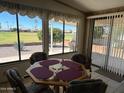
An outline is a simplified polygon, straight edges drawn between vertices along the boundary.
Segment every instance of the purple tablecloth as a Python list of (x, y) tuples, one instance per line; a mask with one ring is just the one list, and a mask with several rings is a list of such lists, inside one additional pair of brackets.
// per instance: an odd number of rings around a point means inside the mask
[(53, 75), (53, 72), (48, 69), (49, 68), (43, 67), (35, 67), (37, 68), (33, 68), (31, 71), (32, 74), (38, 79), (47, 79)]
[(66, 61), (62, 61), (61, 64), (68, 67), (72, 69), (81, 69), (81, 65), (74, 62), (65, 60)]
[[(66, 67), (70, 68), (57, 73), (55, 77), (61, 80), (68, 81), (79, 78), (79, 77), (83, 76), (84, 73), (83, 72), (81, 65), (72, 61), (66, 60), (64, 60), (60, 63), (64, 66), (68, 66)], [(38, 79), (47, 79), (51, 77), (52, 76), (54, 72), (53, 72), (49, 70), (49, 66), (56, 64), (60, 62), (59, 60), (45, 60), (38, 63), (44, 67), (39, 67), (33, 68), (30, 72)]]
[(59, 61), (57, 60), (45, 60), (43, 61), (42, 61), (38, 64), (45, 66), (46, 67), (50, 67), (48, 66), (53, 65), (59, 63)]
[(56, 74), (56, 78), (61, 79), (59, 80), (69, 81), (75, 79), (76, 79), (82, 76), (83, 72), (83, 71), (76, 70), (72, 69), (67, 69), (69, 70), (65, 70)]

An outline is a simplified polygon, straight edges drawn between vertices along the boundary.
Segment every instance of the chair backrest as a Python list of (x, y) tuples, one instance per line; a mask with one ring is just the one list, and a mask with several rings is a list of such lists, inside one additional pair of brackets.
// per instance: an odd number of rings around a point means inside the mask
[[(12, 88), (13, 88), (13, 92), (16, 93), (20, 93), (21, 90), (21, 93), (28, 93), (26, 88), (23, 83), (20, 75), (16, 69), (11, 69), (7, 70), (6, 74), (7, 72), (7, 77), (9, 81)], [(19, 88), (19, 92), (18, 90)]]
[(37, 52), (33, 53), (30, 57), (30, 64), (34, 64), (34, 63), (39, 61), (46, 60), (48, 57), (46, 53), (44, 52)]
[(89, 58), (82, 54), (74, 54), (71, 59), (72, 60), (76, 62), (80, 63), (84, 65), (86, 69), (90, 69), (91, 71), (91, 58)]
[(82, 81), (76, 81), (72, 82), (74, 81), (71, 82), (69, 87), (67, 89), (66, 93), (105, 93), (107, 86), (102, 80), (84, 80)]
[(72, 60), (79, 63), (84, 64), (85, 64), (85, 60), (86, 60), (85, 56), (84, 56), (81, 54), (74, 54), (71, 59)]

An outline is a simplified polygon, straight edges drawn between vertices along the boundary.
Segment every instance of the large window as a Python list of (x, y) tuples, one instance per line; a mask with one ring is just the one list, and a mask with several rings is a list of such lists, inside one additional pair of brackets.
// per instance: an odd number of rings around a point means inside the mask
[(76, 43), (77, 39), (76, 41), (76, 31), (77, 33), (76, 29), (77, 25), (76, 27), (76, 23), (70, 22), (65, 22), (65, 29), (64, 36), (65, 34), (64, 43), (64, 53), (67, 52), (72, 52), (76, 51), (76, 47), (77, 49), (76, 45), (77, 41)]
[(31, 18), (27, 17), (29, 16), (23, 16), (19, 15), (19, 28), (20, 42), (21, 58), (21, 59), (25, 59), (29, 58), (32, 53), (35, 52), (41, 52), (43, 51), (42, 46), (42, 21), (39, 17)]
[(50, 20), (49, 23), (49, 55), (56, 54), (58, 54), (62, 53), (63, 43), (63, 24), (61, 22), (57, 21)]
[[(49, 37), (48, 41), (44, 42), (43, 41), (44, 38), (43, 37), (45, 34), (43, 30), (42, 32), (42, 19), (37, 16), (36, 16), (32, 18), (28, 17), (27, 15), (23, 16), (19, 14), (15, 14), (13, 15), (7, 12), (4, 12), (0, 13), (0, 63), (3, 63), (8, 62), (21, 60), (28, 59), (32, 53), (37, 52), (42, 52), (44, 47), (48, 47), (49, 49), (49, 50), (48, 54), (50, 55), (67, 53), (68, 52), (72, 52), (76, 51), (76, 23), (68, 22), (66, 22), (66, 20), (61, 21), (49, 20)], [(43, 46), (44, 43), (49, 43), (48, 46)], [(47, 29), (47, 25), (46, 28), (43, 26), (46, 30)]]
[[(30, 18), (27, 16), (22, 16), (18, 14), (18, 16), (17, 15), (13, 15), (7, 12), (4, 12), (0, 13), (0, 63), (15, 61), (17, 60), (28, 59), (33, 52), (36, 52), (43, 51), (42, 46), (42, 20), (38, 17), (37, 16), (34, 18)], [(19, 32), (17, 29), (17, 17), (18, 18), (18, 22)], [(20, 46), (20, 50), (19, 48)]]
[(49, 53), (50, 55), (55, 54), (65, 53), (69, 52), (73, 52), (77, 50), (76, 44), (77, 44), (76, 36), (77, 30), (76, 32), (77, 28), (77, 23), (75, 22), (68, 22), (64, 20), (65, 21), (54, 21), (53, 19), (49, 21), (49, 34), (50, 38), (49, 41), (50, 39), (49, 44)]
[(1, 14), (0, 12), (0, 63), (3, 62), (17, 60), (19, 60), (18, 53), (18, 51), (16, 49), (17, 36), (16, 25), (16, 16), (14, 15), (12, 15), (6, 12), (2, 12)]

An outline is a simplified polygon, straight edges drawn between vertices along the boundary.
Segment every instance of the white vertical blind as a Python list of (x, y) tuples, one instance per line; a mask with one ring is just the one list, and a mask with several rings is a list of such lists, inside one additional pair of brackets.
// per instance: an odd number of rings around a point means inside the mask
[[(93, 40), (92, 51), (93, 61), (97, 61), (96, 64), (96, 65), (100, 64), (101, 67), (107, 69), (109, 71), (113, 72), (122, 76), (124, 75), (124, 12), (118, 13), (107, 14), (96, 16), (92, 16), (87, 18), (90, 19), (91, 21), (91, 19), (95, 20), (93, 36)], [(101, 63), (99, 62), (102, 61)]]
[(123, 22), (124, 24), (124, 19), (123, 15), (117, 15), (113, 17), (113, 24), (112, 28), (111, 41), (109, 53), (108, 64), (108, 69), (113, 72), (122, 76), (124, 75), (124, 56), (123, 58), (124, 50), (123, 52), (124, 46), (124, 29), (123, 29), (124, 27)]

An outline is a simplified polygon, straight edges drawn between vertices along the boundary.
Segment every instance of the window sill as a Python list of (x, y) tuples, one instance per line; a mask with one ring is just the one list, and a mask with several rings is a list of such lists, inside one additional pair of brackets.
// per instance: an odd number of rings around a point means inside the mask
[[(23, 60), (18, 60), (18, 56), (8, 57), (4, 58), (0, 58), (0, 65), (14, 63), (19, 62), (23, 61), (23, 62), (28, 60), (29, 56), (30, 55), (25, 55), (27, 56), (23, 56), (22, 59)], [(76, 53), (77, 51), (73, 52), (69, 52), (63, 53), (58, 54), (48, 55), (50, 57), (51, 56), (55, 56), (60, 55), (60, 56), (65, 54)]]

